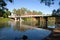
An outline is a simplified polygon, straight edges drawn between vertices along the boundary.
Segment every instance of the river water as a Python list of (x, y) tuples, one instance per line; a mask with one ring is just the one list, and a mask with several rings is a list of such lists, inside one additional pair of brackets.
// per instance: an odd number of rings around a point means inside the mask
[(0, 28), (0, 40), (24, 40), (22, 39), (24, 35), (27, 36), (27, 40), (42, 40), (46, 37), (51, 33), (51, 31), (43, 29), (38, 28), (34, 28), (26, 26), (27, 25), (23, 26), (25, 25), (20, 26), (20, 22), (9, 21), (9, 22), (1, 25)]

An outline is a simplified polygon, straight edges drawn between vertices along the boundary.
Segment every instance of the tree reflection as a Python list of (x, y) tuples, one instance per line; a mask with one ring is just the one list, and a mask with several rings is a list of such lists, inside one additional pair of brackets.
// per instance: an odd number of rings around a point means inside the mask
[(20, 22), (18, 21), (17, 20), (15, 27), (14, 25), (14, 30), (18, 30), (22, 32), (26, 31), (26, 28), (22, 26), (20, 26)]
[(8, 23), (0, 23), (0, 28), (9, 28), (10, 27)]
[(0, 27), (1, 29), (3, 25), (0, 23)]

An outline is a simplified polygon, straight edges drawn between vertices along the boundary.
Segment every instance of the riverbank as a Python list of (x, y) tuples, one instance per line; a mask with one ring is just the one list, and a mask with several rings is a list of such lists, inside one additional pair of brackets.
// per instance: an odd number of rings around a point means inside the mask
[(60, 28), (57, 28), (53, 30), (51, 35), (45, 39), (48, 40), (60, 40)]
[(9, 21), (11, 19), (7, 18), (0, 17), (0, 23), (5, 23)]
[(0, 29), (3, 25), (4, 24), (6, 23), (11, 19), (7, 18), (0, 17)]

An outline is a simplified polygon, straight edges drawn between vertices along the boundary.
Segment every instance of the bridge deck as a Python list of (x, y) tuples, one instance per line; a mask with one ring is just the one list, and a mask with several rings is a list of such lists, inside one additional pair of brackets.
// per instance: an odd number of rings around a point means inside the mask
[(9, 16), (9, 18), (21, 17), (50, 17), (52, 15), (25, 15), (21, 16)]

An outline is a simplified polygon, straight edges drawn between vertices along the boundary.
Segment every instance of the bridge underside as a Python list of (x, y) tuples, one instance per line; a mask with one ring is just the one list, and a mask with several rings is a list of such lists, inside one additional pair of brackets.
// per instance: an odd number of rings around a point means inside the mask
[[(37, 26), (39, 27), (46, 28), (48, 27), (48, 17), (51, 18), (49, 17), (54, 17), (52, 16), (39, 16), (41, 17), (37, 16), (39, 17), (21, 17), (24, 18), (36, 18), (34, 19), (38, 20)], [(43, 24), (40, 23), (44, 22), (43, 23)]]
[[(37, 22), (38, 27), (48, 28), (47, 27), (47, 25), (48, 17), (35, 17), (37, 21), (38, 19), (38, 24)], [(44, 24), (40, 24), (43, 22), (44, 22)]]

